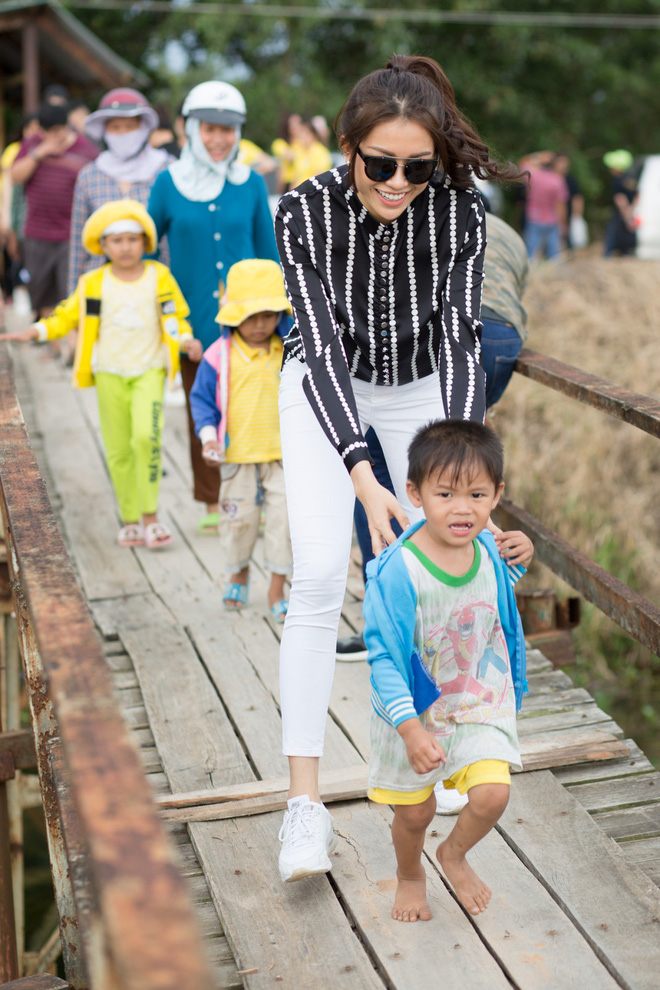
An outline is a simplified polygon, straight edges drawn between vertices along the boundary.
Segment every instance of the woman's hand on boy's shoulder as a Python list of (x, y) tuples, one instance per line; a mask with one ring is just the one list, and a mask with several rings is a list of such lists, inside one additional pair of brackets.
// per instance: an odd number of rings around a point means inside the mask
[(424, 728), (416, 717), (404, 721), (397, 726), (397, 730), (403, 739), (405, 744), (408, 759), (414, 771), (419, 774), (427, 773), (439, 767), (440, 763), (446, 763), (446, 755), (444, 750), (436, 740), (433, 735)]
[(527, 568), (533, 559), (534, 549), (532, 541), (521, 531), (503, 531), (493, 534), (501, 557), (509, 564), (522, 566)]

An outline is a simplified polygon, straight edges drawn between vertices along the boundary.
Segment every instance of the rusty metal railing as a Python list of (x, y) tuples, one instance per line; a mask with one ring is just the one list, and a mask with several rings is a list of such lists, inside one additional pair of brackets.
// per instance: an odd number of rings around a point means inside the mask
[[(496, 511), (497, 523), (506, 529), (517, 528), (525, 532), (534, 541), (536, 558), (585, 598), (620, 625), (625, 631), (655, 654), (660, 656), (660, 610), (524, 510), (503, 499)], [(633, 391), (531, 350), (522, 349), (514, 370), (541, 384), (626, 422), (655, 437), (660, 437), (660, 401), (652, 397)]]
[[(12, 364), (5, 346), (0, 345), (0, 505), (8, 550), (8, 564), (44, 806), (67, 984), (56, 981), (48, 985), (94, 990), (206, 990), (213, 984), (192, 908), (140, 764), (139, 756), (122, 722), (100, 640), (79, 587), (34, 457), (14, 389)], [(12, 885), (4, 851), (0, 848), (0, 928), (0, 983), (17, 979), (16, 953), (11, 951), (12, 909), (5, 890)], [(22, 733), (15, 743), (0, 730), (0, 844), (3, 838), (3, 792), (14, 768), (29, 765), (30, 747)]]

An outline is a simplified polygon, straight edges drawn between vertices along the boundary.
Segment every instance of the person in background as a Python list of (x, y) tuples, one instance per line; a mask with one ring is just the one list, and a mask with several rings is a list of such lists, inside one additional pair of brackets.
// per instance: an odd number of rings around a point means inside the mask
[(575, 218), (584, 218), (584, 200), (578, 180), (570, 170), (570, 157), (564, 152), (558, 152), (554, 160), (554, 170), (565, 179), (569, 195), (566, 204), (566, 229), (565, 240), (567, 249), (572, 250), (579, 246), (572, 241), (572, 227)]
[(637, 196), (638, 180), (632, 169), (634, 161), (632, 154), (623, 148), (604, 154), (603, 161), (610, 173), (611, 183), (612, 212), (606, 227), (604, 241), (604, 257), (634, 255), (637, 241), (634, 213), (634, 204)]
[(486, 246), (481, 318), (482, 322), (482, 364), (486, 373), (486, 404), (488, 411), (500, 400), (512, 376), (516, 359), (527, 336), (527, 313), (521, 301), (529, 280), (529, 261), (524, 241), (503, 219), (487, 211), (486, 218)]
[[(25, 221), (25, 200), (23, 186), (14, 186), (11, 177), (11, 167), (21, 147), (21, 142), (27, 138), (41, 134), (37, 113), (25, 115), (21, 123), (19, 132), (4, 149), (0, 158), (0, 247), (4, 255), (4, 276), (2, 290), (7, 297), (12, 297), (14, 289), (20, 285), (19, 273), (21, 268), (23, 230)], [(0, 323), (2, 320), (2, 311), (4, 300), (0, 294)]]
[(71, 102), (68, 106), (68, 123), (80, 134), (85, 134), (84, 123), (90, 114), (91, 110), (85, 101), (78, 99)]
[(560, 255), (562, 234), (566, 231), (567, 204), (569, 192), (565, 179), (554, 171), (554, 154), (544, 153), (538, 156), (538, 165), (530, 164), (525, 205), (525, 219), (524, 238), (530, 260), (538, 254), (550, 259)]
[(67, 295), (71, 217), (76, 180), (80, 171), (97, 157), (98, 151), (87, 138), (77, 133), (69, 124), (67, 106), (45, 104), (38, 111), (38, 122), (43, 133), (24, 139), (10, 171), (12, 183), (24, 186), (27, 208), (24, 235), (24, 261), (30, 277), (30, 294), (33, 306), (40, 318), (49, 315), (56, 303)]
[(302, 117), (299, 113), (289, 112), (284, 115), (281, 122), (278, 137), (272, 142), (271, 150), (279, 165), (278, 190), (281, 193), (291, 188), (291, 180), (292, 168), (302, 121)]
[(304, 117), (301, 121), (294, 151), (293, 160), (291, 164), (290, 183), (291, 188), (295, 188), (306, 180), (329, 170), (333, 164), (329, 150), (320, 140), (311, 120)]
[(205, 460), (220, 467), (222, 491), (221, 509), (227, 583), (222, 598), (227, 609), (242, 609), (247, 602), (250, 562), (258, 534), (262, 505), (265, 514), (264, 547), (266, 569), (272, 573), (267, 600), (274, 622), (283, 623), (287, 609), (284, 587), (286, 575), (291, 573), (292, 562), (283, 475), (278, 405), (278, 395), (282, 354), (282, 338), (291, 328), (291, 307), (287, 298), (280, 266), (275, 261), (254, 259), (237, 262), (228, 272), (226, 293), (221, 302), (218, 319), (222, 327), (221, 337), (206, 351), (198, 369), (190, 397), (191, 409)]
[(168, 108), (165, 104), (154, 104), (153, 108), (156, 112), (158, 116), (158, 124), (151, 133), (149, 139), (149, 143), (153, 148), (165, 150), (174, 160), (180, 157), (181, 148), (175, 136), (173, 123), (171, 114)]
[[(181, 362), (181, 374), (185, 395), (189, 396), (203, 352), (220, 336), (216, 319), (227, 273), (232, 265), (247, 258), (278, 259), (266, 189), (262, 177), (237, 160), (242, 126), (246, 118), (245, 100), (236, 88), (222, 81), (209, 81), (192, 88), (182, 107), (188, 141), (179, 159), (156, 177), (148, 206), (160, 237), (167, 236), (173, 273), (190, 307), (194, 339), (187, 342)], [(206, 513), (198, 525), (200, 533), (218, 533), (220, 472), (203, 460), (201, 444), (196, 434), (188, 399), (190, 448), (194, 482), (193, 497), (206, 505)]]
[[(107, 202), (127, 198), (141, 202), (146, 208), (155, 177), (175, 159), (165, 150), (152, 148), (149, 137), (158, 125), (158, 114), (141, 93), (129, 88), (118, 88), (105, 94), (95, 112), (86, 117), (84, 124), (86, 134), (95, 141), (106, 145), (106, 149), (91, 163), (81, 170), (76, 182), (72, 209), (68, 291), (72, 292), (81, 275), (103, 263), (101, 258), (90, 255), (84, 248), (81, 235), (84, 225), (91, 214)], [(166, 254), (161, 257), (164, 262), (168, 260)]]
[(96, 385), (100, 422), (108, 468), (119, 507), (121, 526), (117, 538), (119, 546), (159, 549), (173, 541), (169, 528), (156, 517), (161, 476), (161, 441), (163, 422), (163, 392), (167, 369), (173, 377), (179, 364), (179, 345), (190, 336), (187, 305), (168, 268), (159, 262), (142, 260), (145, 252), (152, 253), (157, 243), (154, 223), (138, 201), (123, 200), (106, 204), (91, 215), (82, 231), (86, 250), (107, 260), (103, 267), (83, 274), (73, 294), (59, 305), (51, 317), (5, 339), (21, 341), (59, 338), (81, 324), (73, 371), (73, 386), (81, 388)]
[(44, 89), (42, 97), (43, 104), (55, 106), (64, 106), (68, 108), (70, 104), (70, 96), (69, 91), (65, 86), (58, 84), (51, 84)]

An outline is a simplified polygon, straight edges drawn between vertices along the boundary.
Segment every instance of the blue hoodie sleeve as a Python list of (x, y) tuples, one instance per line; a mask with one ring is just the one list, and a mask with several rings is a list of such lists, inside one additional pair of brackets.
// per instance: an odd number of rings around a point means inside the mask
[(410, 686), (392, 654), (399, 654), (400, 660), (406, 654), (403, 642), (399, 645), (397, 632), (387, 617), (385, 604), (379, 590), (377, 578), (369, 578), (365, 595), (363, 610), (365, 621), (364, 637), (368, 652), (368, 661), (371, 668), (372, 704), (377, 713), (386, 721), (396, 727), (405, 720), (417, 717)]
[(201, 429), (209, 425), (217, 428), (221, 420), (221, 413), (216, 404), (217, 372), (204, 356), (198, 366), (194, 383), (190, 393), (190, 405), (191, 413), (195, 426), (195, 431), (198, 436)]

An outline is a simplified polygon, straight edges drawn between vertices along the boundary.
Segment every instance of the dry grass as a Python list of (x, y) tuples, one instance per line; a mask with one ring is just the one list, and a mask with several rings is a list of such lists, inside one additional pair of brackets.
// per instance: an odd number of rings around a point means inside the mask
[[(660, 443), (641, 431), (515, 374), (507, 392), (497, 408), (494, 423), (505, 443), (507, 467), (507, 495), (653, 602), (660, 602), (660, 518), (657, 489), (660, 472)], [(525, 302), (529, 312), (529, 347), (642, 393), (660, 396), (660, 262), (589, 257), (536, 267)], [(645, 666), (650, 661), (643, 651), (633, 648), (628, 659)], [(535, 586), (549, 581), (536, 570), (527, 581)], [(590, 619), (606, 635), (600, 620)]]

